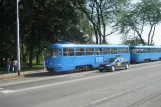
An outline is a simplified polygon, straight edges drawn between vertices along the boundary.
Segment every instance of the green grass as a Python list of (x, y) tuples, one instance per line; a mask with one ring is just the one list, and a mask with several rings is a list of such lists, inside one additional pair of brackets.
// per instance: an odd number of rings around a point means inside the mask
[[(28, 67), (28, 65), (22, 64), (21, 65), (21, 72), (33, 71), (38, 70), (43, 70), (44, 68), (43, 64), (38, 65), (34, 64), (33, 65), (32, 67)], [(0, 68), (0, 74), (7, 74), (9, 72), (5, 71), (5, 68), (1, 67)], [(13, 71), (9, 71), (12, 73), (13, 73)]]
[(22, 66), (21, 69), (22, 72), (27, 71), (29, 71), (40, 70), (44, 69), (43, 65), (42, 64), (40, 65), (34, 65), (31, 67), (26, 66)]

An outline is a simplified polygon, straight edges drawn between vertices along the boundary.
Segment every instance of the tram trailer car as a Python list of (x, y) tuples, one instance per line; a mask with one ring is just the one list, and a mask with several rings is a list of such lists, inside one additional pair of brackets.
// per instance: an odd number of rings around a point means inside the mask
[(130, 59), (129, 46), (125, 45), (101, 45), (83, 44), (53, 44), (51, 49), (47, 52), (47, 55), (45, 59), (45, 66), (48, 71), (61, 72), (68, 72), (79, 71), (96, 69), (97, 68), (99, 64), (104, 63), (104, 61), (108, 60), (117, 56), (118, 55), (119, 55), (124, 58), (130, 62)]
[(137, 63), (150, 61), (161, 60), (161, 46), (132, 46), (128, 47), (130, 48), (130, 53), (131, 63)]

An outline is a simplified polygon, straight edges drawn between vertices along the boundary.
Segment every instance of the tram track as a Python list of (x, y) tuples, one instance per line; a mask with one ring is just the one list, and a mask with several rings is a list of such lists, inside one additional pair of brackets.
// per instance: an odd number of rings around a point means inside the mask
[[(101, 99), (91, 102), (91, 103), (79, 106), (80, 107), (94, 107), (102, 103), (110, 102), (111, 101), (127, 95), (130, 94), (131, 94), (140, 90), (142, 90), (148, 87), (149, 87), (153, 86), (159, 83), (160, 85), (161, 79), (158, 80), (154, 81), (146, 84), (137, 86), (133, 88), (123, 91), (107, 97), (105, 97)], [(161, 95), (161, 88), (159, 91), (155, 92), (154, 93), (147, 96), (141, 99), (140, 100), (130, 104), (130, 105), (125, 106), (127, 107), (138, 107), (142, 105), (148, 101), (154, 98), (156, 98), (156, 97)]]
[(148, 97), (145, 98), (139, 101), (132, 104), (126, 107), (139, 107), (149, 101), (159, 96), (161, 96), (161, 89), (160, 91), (148, 96)]

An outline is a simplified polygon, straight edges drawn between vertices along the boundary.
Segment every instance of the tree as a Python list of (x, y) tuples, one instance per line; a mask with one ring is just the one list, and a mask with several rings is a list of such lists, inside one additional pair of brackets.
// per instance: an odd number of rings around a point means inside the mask
[(16, 22), (15, 24), (16, 20), (16, 15), (15, 13), (16, 9), (15, 5), (16, 7), (16, 2), (13, 0), (7, 0), (9, 1), (4, 0), (0, 0), (0, 38), (1, 36), (0, 41), (0, 48), (1, 46), (0, 53), (0, 61), (2, 65), (3, 59), (4, 57), (5, 59), (10, 58), (12, 60), (16, 55)]
[(148, 36), (148, 45), (152, 45), (153, 43), (153, 39), (155, 31), (157, 24), (159, 24), (161, 20), (161, 7), (160, 9), (161, 5), (161, 1), (159, 0), (142, 0), (142, 3), (140, 4), (141, 6), (140, 5), (141, 9), (139, 10), (143, 10), (140, 12), (143, 12), (145, 14), (145, 18), (147, 25), (149, 25), (150, 28)]
[(118, 20), (118, 24), (120, 28), (120, 33), (125, 34), (126, 34), (132, 31), (135, 31), (137, 35), (141, 40), (144, 45), (146, 44), (142, 37), (142, 33), (143, 33), (145, 27), (149, 26), (150, 27), (148, 36), (147, 37), (148, 41), (147, 45), (151, 45), (153, 43), (153, 39), (155, 31), (157, 24), (159, 24), (161, 16), (161, 11), (160, 9), (161, 5), (161, 1), (157, 0), (140, 0), (142, 1), (135, 3), (137, 4), (131, 4), (131, 8), (130, 8), (126, 10), (122, 10), (119, 15)]
[[(80, 31), (76, 25), (78, 24), (77, 14), (73, 8), (70, 1), (61, 0), (57, 1), (47, 0), (41, 0), (37, 1), (33, 0), (23, 0), (20, 2), (21, 12), (20, 10), (21, 17), (20, 21), (21, 27), (21, 36), (22, 50), (27, 49), (26, 51), (22, 51), (22, 56), (25, 57), (27, 56), (25, 55), (29, 55), (29, 65), (32, 66), (32, 60), (36, 55), (37, 63), (39, 63), (39, 57), (41, 53), (46, 46), (47, 42), (52, 43), (57, 40), (73, 41), (78, 38), (78, 40), (85, 40), (84, 36)], [(67, 30), (69, 26), (73, 27), (69, 30)], [(72, 29), (74, 29), (72, 33), (71, 32)], [(23, 58), (24, 60), (25, 62), (25, 58)], [(27, 53), (24, 52), (29, 52)]]
[[(40, 62), (39, 59), (40, 54), (44, 51), (44, 48), (48, 46), (47, 44), (51, 44), (56, 42), (58, 40), (70, 41), (74, 41), (76, 40), (84, 43), (88, 40), (87, 39), (86, 35), (79, 28), (79, 22), (78, 13), (74, 8), (71, 0), (66, 1), (66, 0), (33, 0), (20, 0), (19, 5), (20, 13), (20, 34), (21, 52), (21, 56), (23, 60), (23, 63), (26, 63), (26, 61), (29, 61), (29, 65), (32, 66), (32, 60), (36, 57), (38, 63)], [(0, 32), (1, 36), (0, 43), (1, 50), (0, 51), (0, 59), (3, 59), (3, 57), (7, 57), (14, 58), (16, 55), (16, 6), (16, 2), (12, 0), (7, 1), (5, 0), (0, 0)]]
[(144, 45), (140, 39), (141, 38), (135, 37), (134, 38), (130, 38), (127, 40), (123, 41), (123, 44), (132, 46), (133, 45)]
[[(115, 15), (117, 12), (118, 8), (120, 8), (122, 4), (123, 4), (127, 1), (125, 0), (94, 0), (80, 1), (78, 0), (78, 5), (79, 5), (78, 9), (79, 9), (84, 13), (91, 23), (93, 27), (93, 32), (94, 30), (96, 40), (96, 44), (101, 43), (99, 44), (104, 43), (106, 43), (106, 37), (109, 35), (113, 34), (117, 29), (115, 27)], [(108, 27), (113, 27), (112, 31), (108, 32)]]

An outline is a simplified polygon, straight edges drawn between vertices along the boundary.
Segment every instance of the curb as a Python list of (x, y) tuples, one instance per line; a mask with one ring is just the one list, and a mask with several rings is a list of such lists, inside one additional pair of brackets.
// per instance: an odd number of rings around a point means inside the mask
[(39, 70), (35, 71), (31, 71), (21, 72), (20, 76), (19, 74), (19, 77), (17, 73), (11, 74), (6, 74), (0, 75), (0, 81), (3, 80), (11, 79), (15, 79), (18, 78), (16, 79), (20, 78), (24, 78), (26, 74), (27, 75), (30, 74), (43, 73), (48, 71), (45, 70)]
[(22, 74), (18, 76), (17, 74), (13, 74), (15, 75), (10, 75), (0, 76), (0, 80), (12, 79), (17, 78), (21, 78), (25, 76)]

